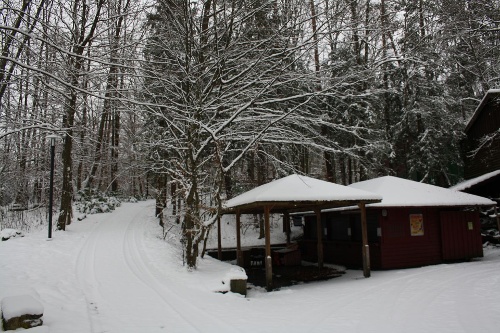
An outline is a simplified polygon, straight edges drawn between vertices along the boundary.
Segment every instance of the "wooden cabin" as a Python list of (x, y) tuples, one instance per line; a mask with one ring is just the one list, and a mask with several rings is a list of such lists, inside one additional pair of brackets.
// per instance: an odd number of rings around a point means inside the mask
[[(482, 219), (483, 228), (488, 229), (495, 226), (500, 230), (500, 216), (498, 212), (500, 205), (500, 89), (494, 89), (487, 92), (472, 116), (465, 129), (466, 138), (462, 143), (462, 151), (464, 163), (464, 175), (465, 181), (450, 188), (454, 190), (476, 195), (490, 198), (497, 202), (497, 208), (483, 210)], [(496, 216), (496, 222), (493, 216)]]
[[(488, 199), (464, 193), (399, 178), (387, 176), (353, 184), (349, 186), (382, 195), (383, 199), (381, 203), (367, 205), (366, 212), (370, 264), (372, 269), (391, 269), (421, 266), (468, 259), (483, 256), (478, 207), (496, 204)], [(322, 211), (324, 262), (338, 264), (353, 268), (361, 268), (361, 233), (360, 212), (353, 208)], [(305, 215), (304, 236), (300, 244), (303, 260), (315, 260), (317, 235), (317, 225), (315, 215)]]
[[(472, 116), (465, 129), (466, 138), (462, 143), (462, 149), (464, 161), (464, 179), (469, 180), (500, 169), (500, 89), (492, 89), (487, 92)], [(486, 144), (481, 146), (482, 141), (487, 135), (493, 138)]]

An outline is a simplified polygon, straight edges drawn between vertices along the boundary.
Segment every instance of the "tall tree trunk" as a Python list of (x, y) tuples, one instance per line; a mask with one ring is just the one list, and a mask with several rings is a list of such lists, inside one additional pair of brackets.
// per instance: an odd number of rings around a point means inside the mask
[[(111, 64), (116, 67), (115, 74), (115, 88), (112, 92), (113, 99), (114, 98), (118, 97), (118, 93), (117, 89), (119, 84), (122, 91), (124, 83), (122, 75), (119, 81), (120, 72), (118, 56), (119, 51), (123, 19), (124, 18), (123, 13), (127, 12), (130, 4), (130, 0), (126, 0), (123, 10), (121, 0), (117, 4), (117, 14), (119, 17), (115, 25), (111, 54)], [(118, 161), (120, 137), (120, 112), (115, 99), (114, 102), (112, 124), (112, 140), (111, 163), (111, 191), (116, 193), (118, 190)], [(166, 187), (165, 192), (166, 194)]]
[(359, 38), (359, 22), (357, 4), (358, 6), (357, 0), (350, 0), (350, 4), (351, 16), (353, 27), (353, 49), (356, 60), (356, 65), (360, 65), (362, 64), (361, 55), (361, 48)]
[(156, 198), (155, 215), (159, 220), (159, 224), (164, 227), (164, 210), (166, 206), (167, 200), (167, 175), (162, 173), (158, 175), (157, 180), (157, 191)]
[(189, 160), (191, 176), (190, 178), (191, 182), (191, 187), (186, 198), (183, 229), (184, 231), (184, 236), (186, 244), (186, 260), (188, 267), (192, 268), (196, 267), (196, 263), (198, 254), (198, 245), (199, 239), (196, 238), (197, 229), (199, 222), (199, 209), (198, 186), (198, 180), (197, 167), (195, 161), (192, 157), (192, 152), (189, 152)]
[[(95, 15), (87, 34), (85, 29), (89, 26), (87, 20), (88, 11), (89, 9), (85, 1), (81, 2), (81, 18), (80, 22), (74, 22), (74, 32), (70, 57), (69, 62), (68, 75), (71, 86), (69, 89), (67, 104), (63, 121), (63, 127), (66, 131), (63, 148), (62, 158), (63, 178), (60, 209), (57, 225), (58, 230), (65, 230), (66, 225), (71, 224), (72, 214), (73, 181), (72, 176), (72, 167), (73, 129), (75, 117), (77, 110), (77, 103), (78, 93), (76, 89), (80, 83), (79, 81), (84, 62), (83, 54), (86, 47), (92, 39), (96, 30), (100, 17), (100, 12), (105, 0), (99, 0), (97, 4)], [(76, 10), (80, 0), (76, 0), (73, 4), (74, 11), (74, 15), (77, 16)]]
[[(72, 210), (72, 198), (73, 194), (72, 177), (72, 157), (73, 135), (73, 127), (76, 110), (77, 96), (77, 92), (73, 89), (71, 89), (70, 96), (68, 102), (65, 116), (63, 120), (63, 126), (66, 130), (63, 147), (62, 158), (63, 172), (62, 170), (63, 180), (61, 194), (61, 200), (60, 211), (58, 219), (57, 228), (60, 230), (65, 230), (66, 225), (70, 225), (71, 223), (73, 213)], [(77, 73), (81, 68), (78, 64), (82, 62), (80, 57), (73, 68)], [(77, 74), (74, 74), (72, 81), (71, 79), (72, 86), (77, 86), (78, 82)]]

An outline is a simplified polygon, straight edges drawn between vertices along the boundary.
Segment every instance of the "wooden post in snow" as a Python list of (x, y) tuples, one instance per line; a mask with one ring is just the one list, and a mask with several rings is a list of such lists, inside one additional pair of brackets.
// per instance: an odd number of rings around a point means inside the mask
[(500, 216), (497, 209), (497, 206), (495, 206), (494, 209), (496, 217), (498, 231), (500, 232)]
[(362, 251), (363, 265), (363, 269), (364, 277), (366, 278), (370, 277), (370, 258), (368, 240), (366, 213), (365, 203), (359, 203), (358, 205), (361, 211), (361, 219), (362, 241)]
[(272, 290), (272, 262), (270, 242), (270, 207), (265, 205), (264, 210), (265, 233), (265, 252), (266, 258), (265, 256), (266, 279), (266, 288), (268, 291)]
[(323, 233), (323, 229), (321, 221), (321, 210), (319, 209), (315, 209), (316, 218), (317, 234), (317, 248), (318, 264), (318, 268), (321, 269), (323, 268), (323, 245), (322, 241)]
[(236, 229), (237, 253), (237, 265), (241, 267), (243, 267), (242, 253), (241, 250), (241, 224), (240, 217), (241, 215), (239, 210), (237, 210), (236, 213)]
[(222, 253), (221, 236), (221, 218), (220, 213), (217, 217), (217, 226), (218, 244), (218, 259), (221, 260), (222, 260)]

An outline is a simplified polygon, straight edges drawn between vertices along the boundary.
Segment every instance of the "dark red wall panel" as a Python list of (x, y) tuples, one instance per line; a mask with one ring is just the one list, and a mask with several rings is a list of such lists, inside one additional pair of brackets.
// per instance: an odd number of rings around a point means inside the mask
[[(441, 262), (441, 247), (440, 236), (439, 215), (437, 209), (429, 208), (388, 208), (386, 217), (381, 217), (380, 223), (382, 230), (381, 259), (381, 265), (383, 269), (388, 269), (420, 266), (425, 265), (436, 264)], [(422, 214), (424, 233), (420, 236), (412, 236), (410, 225), (410, 214)]]
[(483, 255), (479, 216), (478, 212), (470, 212), (450, 211), (448, 212), (441, 212), (440, 216), (441, 220), (442, 235), (442, 245), (443, 261), (467, 260), (476, 257), (482, 257)]

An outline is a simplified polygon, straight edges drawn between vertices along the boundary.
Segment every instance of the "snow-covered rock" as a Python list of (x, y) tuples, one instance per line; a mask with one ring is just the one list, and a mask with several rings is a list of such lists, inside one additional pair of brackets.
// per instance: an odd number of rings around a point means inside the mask
[(14, 229), (7, 228), (0, 231), (1, 239), (3, 241), (5, 241), (11, 238), (18, 237), (22, 237), (24, 236), (21, 231)]
[(40, 302), (30, 295), (19, 295), (17, 296), (11, 296), (3, 298), (1, 302), (2, 315), (2, 319), (4, 330), (15, 330), (19, 328), (27, 329), (43, 325), (42, 317), (44, 309), (42, 304)]
[(244, 269), (240, 267), (232, 267), (226, 274), (223, 281), (224, 284), (229, 286), (229, 291), (236, 293), (246, 296), (247, 286), (247, 281), (248, 277)]
[(226, 274), (224, 278), (224, 282), (226, 283), (230, 281), (230, 280), (247, 279), (247, 275), (245, 271), (242, 267), (236, 266), (235, 267), (231, 267), (231, 268)]

